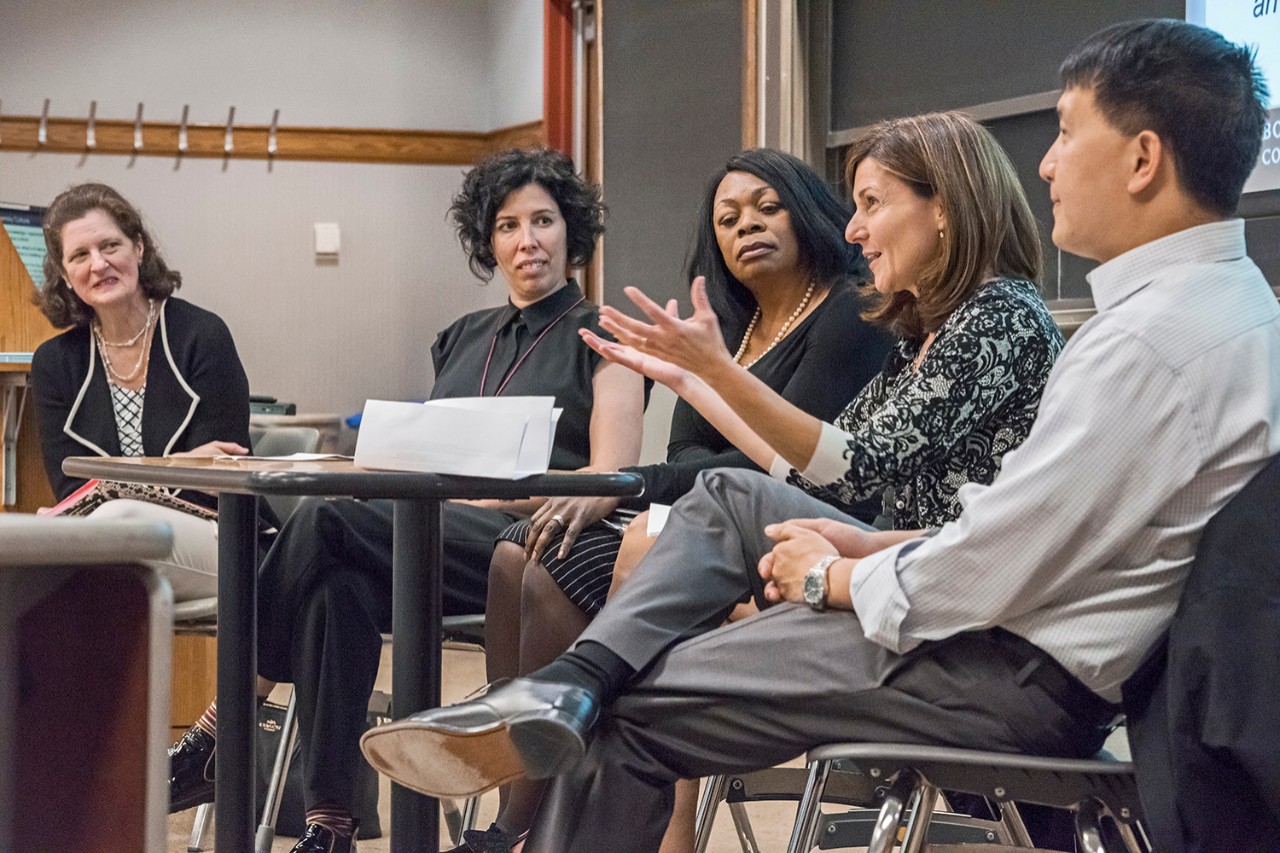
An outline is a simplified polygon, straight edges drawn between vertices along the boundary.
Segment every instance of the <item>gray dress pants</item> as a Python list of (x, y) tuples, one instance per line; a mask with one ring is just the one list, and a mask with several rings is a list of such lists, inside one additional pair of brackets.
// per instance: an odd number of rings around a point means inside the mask
[(1083, 757), (1099, 750), (1114, 710), (1030, 643), (1000, 629), (963, 634), (898, 655), (865, 639), (856, 614), (838, 611), (817, 612), (795, 603), (774, 606), (748, 619), (720, 627), (730, 608), (761, 590), (756, 563), (772, 546), (762, 527), (775, 521), (818, 516), (859, 523), (797, 489), (754, 472), (724, 469), (705, 472), (692, 492), (678, 502), (652, 550), (581, 638), (603, 644), (638, 670), (637, 680), (603, 714), (584, 762), (552, 783), (525, 849), (527, 853), (657, 851), (670, 814), (675, 780), (770, 767), (823, 743), (850, 741), (918, 743)]

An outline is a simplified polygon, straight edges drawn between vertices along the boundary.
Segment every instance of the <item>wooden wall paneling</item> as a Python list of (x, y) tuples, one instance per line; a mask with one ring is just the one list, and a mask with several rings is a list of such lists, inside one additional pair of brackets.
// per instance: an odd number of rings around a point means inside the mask
[[(167, 122), (143, 122), (143, 149), (134, 152), (134, 122), (118, 120), (98, 120), (95, 125), (96, 145), (91, 152), (103, 154), (267, 160), (265, 159), (436, 165), (472, 164), (491, 152), (508, 146), (542, 144), (543, 124), (542, 120), (486, 132), (477, 132), (285, 126), (277, 129), (277, 154), (268, 154), (268, 125), (234, 125), (232, 153), (224, 150), (226, 125), (189, 124), (187, 152), (178, 152), (179, 124)], [(0, 150), (56, 152), (86, 154), (86, 120), (77, 118), (50, 118), (47, 123), (47, 143), (38, 143), (39, 117), (30, 116), (0, 116)]]

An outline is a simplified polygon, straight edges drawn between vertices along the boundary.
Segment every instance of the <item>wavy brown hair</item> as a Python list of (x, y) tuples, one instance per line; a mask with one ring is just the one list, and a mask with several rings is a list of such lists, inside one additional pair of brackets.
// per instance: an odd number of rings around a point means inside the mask
[(927, 266), (916, 286), (920, 296), (901, 291), (886, 295), (871, 291), (872, 305), (863, 316), (903, 336), (917, 340), (938, 329), (950, 314), (979, 288), (986, 278), (993, 275), (1039, 282), (1043, 261), (1037, 225), (1009, 157), (986, 129), (969, 117), (954, 111), (887, 120), (876, 125), (849, 147), (844, 177), (851, 192), (857, 166), (869, 157), (905, 183), (920, 199), (939, 199), (947, 222), (936, 259)]
[(87, 325), (93, 319), (94, 311), (77, 296), (65, 278), (62, 262), (63, 251), (62, 232), (66, 225), (96, 210), (105, 212), (134, 244), (141, 242), (145, 249), (139, 265), (139, 288), (146, 297), (163, 300), (181, 285), (181, 274), (167, 266), (156, 242), (148, 232), (137, 209), (111, 187), (100, 183), (82, 183), (69, 188), (55, 198), (46, 212), (43, 230), (47, 252), (43, 267), (45, 283), (36, 295), (35, 303), (56, 328)]

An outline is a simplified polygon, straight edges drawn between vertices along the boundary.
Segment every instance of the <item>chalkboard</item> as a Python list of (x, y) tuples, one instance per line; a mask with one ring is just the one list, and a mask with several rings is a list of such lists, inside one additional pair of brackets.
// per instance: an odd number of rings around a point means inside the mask
[(742, 0), (684, 0), (678, 3), (644, 1), (609, 4), (603, 10), (604, 191), (609, 210), (604, 248), (604, 302), (628, 310), (631, 306), (621, 288), (636, 285), (660, 302), (675, 296), (688, 308), (688, 288), (684, 268), (698, 205), (708, 177), (741, 148)]
[(1058, 89), (1057, 66), (1073, 47), (1091, 33), (1113, 23), (1136, 18), (1184, 16), (1185, 0), (947, 0), (832, 0), (831, 123), (834, 130), (858, 128), (889, 117), (972, 106)]
[[(1184, 17), (1185, 0), (1075, 0), (1069, 3), (1038, 0), (950, 0), (944, 4), (918, 0), (832, 0), (830, 131), (849, 131), (891, 117), (938, 110), (972, 108), (1059, 89), (1058, 66), (1076, 44), (1095, 31), (1119, 21), (1150, 17)], [(1057, 133), (1056, 113), (1050, 108), (985, 119), (985, 123), (1010, 155), (1040, 226), (1046, 261), (1042, 289), (1049, 300), (1091, 298), (1084, 275), (1097, 264), (1058, 250), (1051, 243), (1052, 212), (1046, 185), (1039, 179), (1038, 165)]]

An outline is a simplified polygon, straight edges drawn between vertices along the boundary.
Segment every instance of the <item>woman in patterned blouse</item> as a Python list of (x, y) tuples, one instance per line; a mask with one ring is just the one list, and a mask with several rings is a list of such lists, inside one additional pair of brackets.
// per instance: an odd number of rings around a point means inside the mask
[(883, 122), (851, 146), (845, 175), (857, 207), (845, 237), (860, 245), (874, 275), (875, 303), (866, 316), (891, 328), (900, 337), (884, 368), (830, 425), (791, 407), (735, 365), (723, 345), (700, 283), (694, 282), (694, 316), (682, 321), (631, 288), (627, 293), (651, 320), (648, 324), (606, 307), (601, 324), (619, 337), (619, 344), (584, 335), (596, 350), (673, 388), (762, 467), (841, 509), (872, 495), (884, 496), (880, 525), (909, 530), (940, 525), (960, 514), (958, 491), (967, 482), (991, 483), (1005, 453), (1018, 446), (1029, 432), (1045, 382), (1063, 341), (1034, 283), (1041, 271), (1041, 251), (1036, 225), (1008, 157), (984, 128), (958, 113), (940, 113)]

